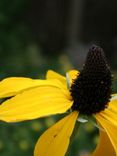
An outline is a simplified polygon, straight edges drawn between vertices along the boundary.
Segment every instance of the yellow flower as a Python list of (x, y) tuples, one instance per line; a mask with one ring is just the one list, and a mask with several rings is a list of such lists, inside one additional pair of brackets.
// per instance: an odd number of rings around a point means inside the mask
[(96, 119), (99, 125), (103, 130), (100, 129), (100, 140), (95, 151), (91, 154), (94, 156), (117, 156), (117, 93), (110, 96), (111, 92), (111, 75), (110, 70), (107, 64), (103, 51), (100, 47), (94, 46), (89, 49), (87, 58), (84, 66), (81, 72), (74, 70), (68, 72), (65, 77), (53, 71), (49, 70), (46, 77), (46, 80), (39, 80), (27, 78), (20, 77), (20, 78), (13, 77), (11, 78), (7, 78), (0, 82), (0, 98), (12, 97), (4, 102), (0, 106), (0, 120), (7, 122), (17, 122), (26, 120), (30, 120), (55, 114), (59, 114), (67, 112), (67, 110), (71, 110), (71, 112), (53, 126), (46, 131), (39, 139), (36, 145), (34, 152), (34, 156), (64, 156), (67, 150), (74, 127), (79, 114), (84, 114), (88, 116), (94, 116)]

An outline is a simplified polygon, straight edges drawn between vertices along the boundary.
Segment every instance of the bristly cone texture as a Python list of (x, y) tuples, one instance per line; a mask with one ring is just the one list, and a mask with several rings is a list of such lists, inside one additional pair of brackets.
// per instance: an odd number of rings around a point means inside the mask
[(107, 108), (109, 102), (111, 97), (111, 91), (112, 79), (110, 69), (107, 63), (107, 62), (103, 49), (97, 46), (94, 45), (89, 49), (88, 54), (86, 60), (86, 61), (80, 74), (74, 81), (71, 87), (71, 95), (74, 101), (72, 108), (73, 110), (77, 110), (78, 111), (82, 114), (90, 115), (96, 113), (97, 113)]

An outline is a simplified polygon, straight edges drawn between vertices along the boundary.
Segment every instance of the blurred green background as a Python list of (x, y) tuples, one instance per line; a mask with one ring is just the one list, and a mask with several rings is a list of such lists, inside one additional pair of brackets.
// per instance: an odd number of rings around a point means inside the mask
[[(44, 78), (47, 70), (52, 69), (62, 74), (71, 69), (81, 69), (87, 53), (88, 49), (91, 44), (97, 44), (104, 48), (114, 76), (113, 81), (113, 92), (117, 92), (117, 20), (115, 19), (117, 14), (117, 0), (88, 0), (90, 1), (82, 0), (10, 0), (0, 0), (0, 79), (10, 76), (22, 76), (36, 78)], [(42, 119), (38, 119), (33, 121), (27, 122), (7, 124), (3, 122), (0, 122), (0, 156), (32, 156), (35, 143), (44, 130), (52, 125), (63, 116), (55, 116)], [(80, 128), (77, 132), (74, 140), (70, 147), (68, 154), (70, 156), (88, 156), (88, 153), (94, 149), (98, 141), (98, 129), (91, 123), (89, 122), (85, 124), (80, 124)]]

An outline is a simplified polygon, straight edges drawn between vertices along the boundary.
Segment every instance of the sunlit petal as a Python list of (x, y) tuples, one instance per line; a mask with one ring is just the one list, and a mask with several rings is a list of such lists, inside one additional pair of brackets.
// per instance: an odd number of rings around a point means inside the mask
[(70, 94), (68, 90), (63, 90), (60, 88), (49, 86), (42, 86), (38, 87), (25, 91), (6, 101), (1, 105), (0, 106), (0, 120), (3, 120), (7, 122), (11, 122), (27, 120), (33, 119), (49, 115), (60, 113), (62, 113), (68, 110), (71, 106), (73, 102), (71, 100)]
[(47, 74), (46, 75), (46, 79), (57, 79), (61, 81), (62, 83), (66, 85), (66, 78), (60, 74), (52, 70), (48, 70)]
[(106, 119), (111, 123), (117, 126), (117, 113), (114, 111), (109, 109), (105, 109), (105, 111), (101, 112), (100, 113), (101, 116)]
[[(46, 77), (48, 79), (57, 79), (61, 81), (64, 85), (65, 86), (67, 86), (66, 77), (63, 76), (51, 70), (48, 70)], [(80, 71), (75, 70), (71, 70), (67, 72), (67, 73), (70, 83), (72, 83), (74, 79), (78, 76), (79, 72)]]
[(99, 142), (93, 154), (91, 155), (94, 156), (116, 156), (116, 154), (113, 147), (111, 142), (106, 132), (101, 130), (100, 131), (100, 135)]
[(116, 124), (117, 120), (117, 114), (112, 111), (111, 113), (111, 111), (107, 109), (107, 110), (97, 114), (96, 117), (96, 118), (99, 123), (103, 128), (105, 131), (105, 132), (108, 136), (108, 138), (109, 138), (112, 145), (117, 156), (117, 136), (116, 138), (117, 134), (117, 122)]
[(7, 78), (1, 81), (0, 84), (0, 98), (3, 98), (13, 96), (19, 93), (20, 92), (30, 88), (33, 88), (39, 86), (43, 86), (47, 85), (56, 86), (60, 88), (61, 87), (61, 83), (60, 82), (56, 80), (57, 81), (53, 80), (55, 81), (47, 80), (41, 80), (28, 78), (18, 77), (9, 77), (11, 78)]
[(70, 70), (68, 73), (68, 74), (70, 78), (70, 82), (72, 83), (74, 79), (76, 79), (79, 74), (79, 71), (75, 70)]
[(77, 112), (74, 112), (69, 115), (65, 117), (50, 128), (43, 134), (42, 135), (39, 139), (36, 145), (34, 153), (34, 156), (64, 156), (68, 148), (71, 134), (72, 134), (75, 124), (78, 114)]
[(112, 97), (110, 102), (108, 108), (109, 109), (117, 113), (117, 94), (114, 94)]

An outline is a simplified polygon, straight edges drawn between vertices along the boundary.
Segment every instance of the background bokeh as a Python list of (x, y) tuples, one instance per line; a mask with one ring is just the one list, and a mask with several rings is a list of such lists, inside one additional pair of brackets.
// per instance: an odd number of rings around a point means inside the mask
[[(117, 92), (117, 22), (116, 18), (117, 14), (117, 1), (115, 0), (75, 0), (4, 0), (0, 0), (0, 79), (10, 76), (22, 76), (36, 78), (44, 78), (45, 74), (48, 69), (52, 69), (62, 74), (71, 69), (81, 69), (88, 50), (91, 44), (97, 44), (104, 48), (106, 54), (114, 76), (113, 81), (113, 92)], [(8, 124), (0, 121), (0, 156), (32, 156), (35, 143), (42, 132), (53, 124), (63, 116), (56, 116), (25, 122)], [(85, 124), (81, 124), (71, 145), (67, 156), (88, 156), (88, 153), (94, 149), (98, 141), (98, 129), (90, 122)]]

